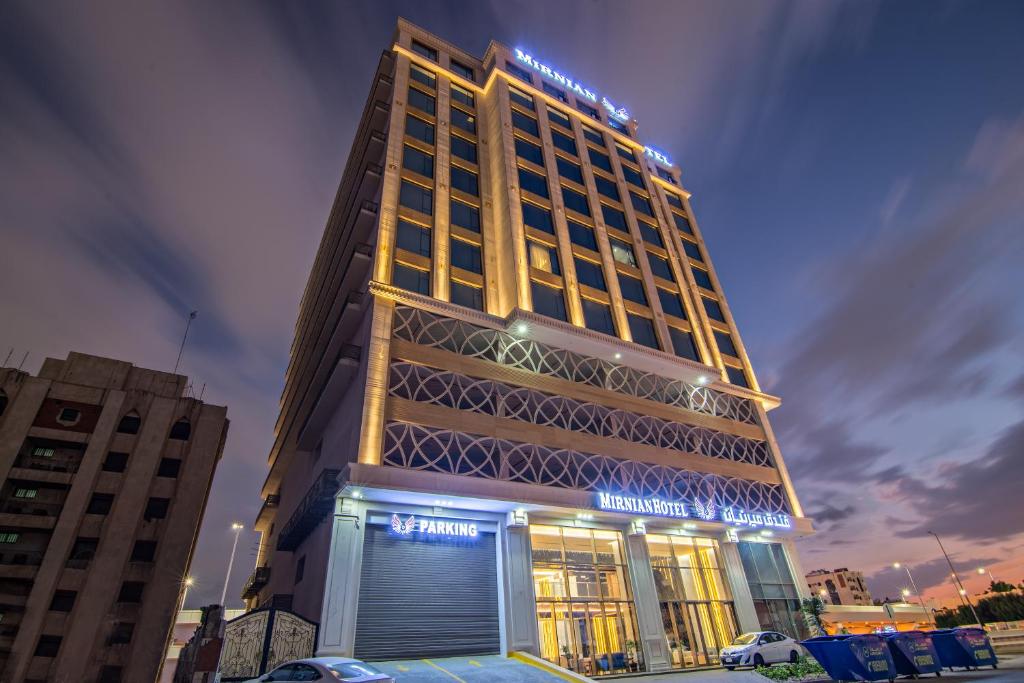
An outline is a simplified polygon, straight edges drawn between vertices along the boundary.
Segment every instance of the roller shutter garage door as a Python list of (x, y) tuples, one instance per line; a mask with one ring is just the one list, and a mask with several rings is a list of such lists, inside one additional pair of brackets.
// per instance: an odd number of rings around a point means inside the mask
[(387, 527), (367, 525), (363, 552), (354, 654), (356, 658), (373, 661), (467, 655), (495, 654), (500, 653), (495, 534), (481, 531), (476, 539), (437, 538), (433, 539), (403, 538), (392, 535)]

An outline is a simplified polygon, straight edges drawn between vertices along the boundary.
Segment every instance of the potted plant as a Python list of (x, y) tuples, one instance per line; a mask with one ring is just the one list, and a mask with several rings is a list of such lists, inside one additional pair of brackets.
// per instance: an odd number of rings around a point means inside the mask
[(635, 655), (637, 647), (636, 641), (632, 640), (625, 640), (624, 646), (626, 651), (628, 666), (630, 670), (638, 669), (636, 657)]

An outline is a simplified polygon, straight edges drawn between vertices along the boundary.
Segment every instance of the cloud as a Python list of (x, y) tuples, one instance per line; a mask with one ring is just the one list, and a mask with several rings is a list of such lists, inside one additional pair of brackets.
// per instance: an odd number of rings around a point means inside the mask
[[(864, 576), (873, 598), (880, 599), (887, 597), (895, 599), (900, 597), (903, 589), (913, 590), (904, 567), (898, 568), (887, 566), (874, 573)], [(941, 556), (926, 562), (907, 565), (918, 589), (923, 593), (940, 586), (951, 583), (949, 566), (945, 558)], [(968, 575), (974, 568), (991, 564), (997, 560), (986, 555), (965, 560), (954, 559), (954, 566), (963, 581)], [(917, 599), (916, 595), (910, 599)]]
[(825, 503), (821, 507), (810, 510), (808, 516), (812, 517), (817, 523), (838, 522), (846, 520), (856, 512), (856, 507), (852, 505), (848, 505), (843, 507), (837, 507), (831, 504)]

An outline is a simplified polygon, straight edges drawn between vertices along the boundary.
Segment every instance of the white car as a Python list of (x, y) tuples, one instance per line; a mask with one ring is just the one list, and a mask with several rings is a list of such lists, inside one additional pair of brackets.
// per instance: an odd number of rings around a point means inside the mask
[(783, 662), (796, 662), (803, 653), (803, 648), (796, 640), (777, 632), (769, 631), (745, 633), (739, 636), (728, 646), (722, 649), (720, 655), (721, 663), (727, 670), (732, 670), (739, 666), (755, 666)]
[(339, 681), (347, 683), (395, 683), (393, 678), (370, 665), (355, 659), (338, 657), (319, 657), (290, 661), (259, 677), (244, 683), (265, 683), (281, 681), (316, 681), (322, 683), (334, 683)]

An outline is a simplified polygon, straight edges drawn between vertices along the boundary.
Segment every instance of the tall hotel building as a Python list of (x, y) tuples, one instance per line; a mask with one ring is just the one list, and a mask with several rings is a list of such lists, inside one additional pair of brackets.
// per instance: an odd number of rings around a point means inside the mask
[(759, 390), (675, 165), (638, 138), (636, 122), (604, 93), (574, 81), (535, 55), (492, 42), (481, 60), (402, 20), (390, 48), (383, 52), (299, 311), (257, 528), (263, 533), (262, 551), (243, 595), (250, 607), (286, 606), (320, 623), (318, 652), (373, 660), (524, 651), (587, 674), (714, 665), (720, 648), (742, 631), (768, 629), (800, 634), (799, 597), (807, 591), (792, 539), (813, 529), (802, 513), (766, 416), (780, 401)]

